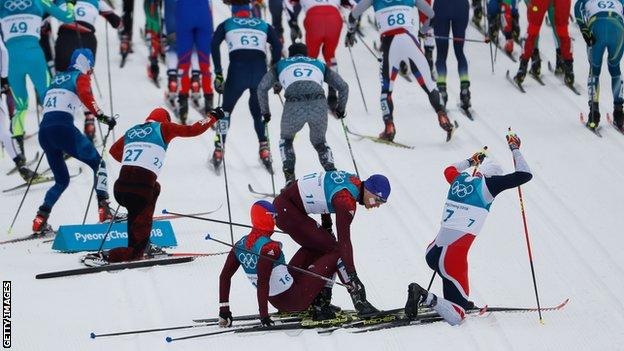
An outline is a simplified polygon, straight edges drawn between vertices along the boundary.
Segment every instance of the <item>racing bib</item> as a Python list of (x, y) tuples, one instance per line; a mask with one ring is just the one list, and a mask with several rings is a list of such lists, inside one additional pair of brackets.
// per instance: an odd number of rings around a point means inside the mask
[(249, 28), (239, 28), (227, 32), (225, 38), (229, 52), (242, 49), (258, 50), (264, 52), (266, 47), (267, 39), (267, 34), (262, 31)]
[(324, 172), (308, 174), (298, 181), (298, 185), (299, 193), (305, 209), (308, 214), (325, 214), (330, 212), (328, 206), (325, 194), (324, 180), (325, 174)]
[(588, 19), (600, 12), (606, 12), (610, 11), (614, 12), (618, 14), (620, 18), (624, 19), (622, 15), (623, 11), (622, 3), (616, 0), (590, 0), (585, 3), (585, 9), (586, 19)]
[(407, 6), (390, 6), (375, 11), (375, 17), (380, 33), (382, 33), (399, 28), (411, 29), (415, 23), (413, 7)]
[(79, 98), (75, 93), (71, 91), (66, 89), (57, 88), (55, 89), (51, 89), (46, 92), (45, 98), (43, 104), (43, 114), (51, 112), (67, 112), (73, 116), (75, 111), (77, 107), (82, 105)]
[(96, 20), (99, 15), (99, 10), (97, 7), (90, 3), (82, 1), (78, 1), (75, 6), (74, 9), (75, 20), (89, 23), (93, 26)]
[(125, 145), (123, 152), (122, 165), (137, 166), (151, 171), (158, 176), (160, 172), (164, 162), (166, 151), (162, 146), (149, 142), (144, 142), (141, 141), (137, 142), (132, 142)]
[(485, 222), (488, 212), (486, 209), (463, 203), (462, 203), (447, 199), (444, 208), (441, 225), (444, 228), (455, 230), (476, 235), (480, 232)]
[(312, 81), (322, 86), (324, 79), (324, 72), (315, 65), (303, 62), (297, 62), (289, 65), (282, 70), (279, 74), (279, 79), (280, 83), (285, 90), (293, 83), (299, 81)]
[(0, 22), (2, 29), (3, 37), (5, 42), (15, 38), (27, 36), (33, 36), (39, 39), (40, 33), (40, 29), (42, 21), (41, 17), (33, 14), (16, 14), (1, 19)]

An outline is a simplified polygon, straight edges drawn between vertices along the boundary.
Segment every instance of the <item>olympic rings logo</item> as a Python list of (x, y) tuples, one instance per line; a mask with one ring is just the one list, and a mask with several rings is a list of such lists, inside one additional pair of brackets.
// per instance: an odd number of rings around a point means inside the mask
[(247, 25), (256, 26), (260, 24), (262, 22), (258, 19), (254, 18), (233, 18), (234, 23), (241, 25)]
[(257, 265), (257, 260), (258, 262), (257, 256), (249, 253), (240, 253), (238, 257), (238, 259), (241, 264), (247, 268), (251, 269), (255, 269)]
[(342, 171), (331, 171), (333, 172), (329, 172), (330, 177), (336, 184), (340, 184), (343, 183), (346, 177), (346, 172)]
[(463, 198), (469, 195), (474, 191), (474, 188), (471, 184), (467, 185), (461, 184), (457, 181), (455, 182), (454, 182), (451, 188), (451, 194), (454, 195), (458, 196), (459, 198)]
[(147, 127), (145, 128), (140, 128), (132, 129), (128, 132), (127, 136), (131, 139), (137, 138), (141, 138), (141, 139), (146, 137), (152, 132), (152, 128), (151, 127)]
[(67, 74), (63, 74), (65, 75), (56, 75), (53, 80), (52, 83), (52, 84), (56, 85), (60, 85), (66, 82), (71, 79), (71, 75)]
[(20, 10), (22, 11), (28, 8), (32, 5), (32, 1), (30, 0), (9, 0), (4, 3), (4, 6), (7, 10), (11, 11)]

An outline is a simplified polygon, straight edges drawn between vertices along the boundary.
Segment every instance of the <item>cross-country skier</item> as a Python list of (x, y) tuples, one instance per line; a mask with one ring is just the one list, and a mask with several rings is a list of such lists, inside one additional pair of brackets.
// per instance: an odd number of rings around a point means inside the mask
[(41, 22), (43, 16), (46, 12), (64, 23), (70, 23), (75, 19), (71, 11), (65, 12), (48, 0), (33, 0), (29, 1), (11, 0), (0, 0), (0, 24), (2, 28), (2, 35), (9, 53), (9, 80), (16, 106), (16, 111), (11, 122), (12, 134), (20, 147), (20, 153), (24, 153), (23, 139), (25, 131), (24, 126), (28, 105), (28, 93), (26, 87), (26, 76), (28, 75), (33, 83), (40, 103), (50, 82), (50, 77), (46, 61), (39, 43)]
[[(427, 248), (426, 259), (427, 263), (443, 280), (443, 299), (427, 291), (414, 282), (408, 286), (408, 299), (405, 309), (407, 316), (416, 317), (419, 304), (434, 308), (450, 325), (457, 325), (463, 320), (466, 309), (473, 308), (474, 304), (469, 299), (468, 266), (467, 256), (471, 245), (483, 227), (490, 208), (496, 196), (505, 190), (519, 186), (529, 181), (532, 177), (529, 167), (519, 150), (521, 141), (516, 134), (508, 134), (507, 141), (515, 162), (515, 172), (504, 175), (501, 167), (492, 160), (487, 159), (481, 164), (485, 157), (483, 152), (476, 153), (468, 159), (460, 161), (446, 168), (443, 174), (450, 185), (439, 231), (435, 239)], [(479, 166), (477, 173), (473, 176), (465, 170), (473, 166)]]
[(452, 29), (453, 47), (458, 66), (458, 70), (460, 81), (460, 105), (462, 109), (467, 110), (471, 107), (470, 81), (468, 74), (468, 63), (464, 51), (464, 40), (469, 18), (469, 3), (465, 0), (436, 0), (433, 5), (433, 9), (435, 13), (435, 18), (432, 22), (435, 35), (442, 38), (436, 38), (437, 53), (435, 63), (437, 74), (437, 87), (445, 106), (448, 99), (446, 79), (446, 61), (449, 45), (449, 40), (447, 39)]
[(291, 43), (295, 43), (297, 40), (302, 38), (302, 33), (298, 23), (298, 17), (302, 9), (301, 3), (279, 0), (269, 0), (269, 8), (271, 15), (273, 27), (277, 30), (280, 40), (284, 46), (285, 42), (283, 38), (284, 28), (282, 24), (282, 14), (286, 9), (287, 17), (287, 23), (289, 27)]
[(25, 181), (27, 181), (36, 174), (25, 165), (26, 160), (24, 156), (11, 138), (9, 123), (10, 115), (10, 111), (6, 101), (10, 96), (10, 86), (8, 81), (9, 59), (8, 51), (7, 50), (2, 39), (0, 37), (0, 141), (11, 158), (14, 162), (20, 174)]
[[(314, 319), (324, 319), (336, 317), (330, 307), (330, 301), (327, 297), (326, 281), (291, 268), (287, 267), (281, 243), (270, 239), (274, 231), (276, 210), (270, 202), (262, 200), (253, 204), (251, 208), (251, 214), (252, 229), (250, 233), (239, 240), (229, 254), (220, 275), (219, 282), (219, 326), (224, 327), (231, 327), (233, 319), (229, 304), (231, 278), (241, 266), (253, 285), (257, 290), (257, 298), (259, 309), (259, 314), (262, 325), (268, 326), (273, 324), (268, 312), (268, 302), (280, 311), (286, 312), (305, 311), (312, 305)], [(336, 249), (324, 254), (301, 247), (290, 261), (289, 265), (304, 269), (328, 278), (334, 275), (339, 254)]]
[(433, 9), (423, 0), (402, 0), (389, 2), (382, 0), (361, 0), (348, 16), (348, 32), (344, 43), (351, 48), (356, 41), (356, 29), (357, 19), (372, 5), (375, 11), (375, 17), (381, 36), (381, 49), (382, 53), (381, 72), (381, 107), (382, 115), (385, 126), (384, 131), (378, 136), (382, 139), (392, 141), (396, 132), (393, 120), (394, 105), (392, 99), (392, 93), (393, 85), (400, 67), (400, 61), (406, 61), (416, 79), (428, 96), (431, 105), (437, 113), (439, 124), (447, 133), (447, 139), (449, 139), (453, 130), (453, 125), (449, 120), (439, 93), (433, 80), (426, 58), (421, 50), (419, 41), (412, 32), (416, 22), (414, 7), (423, 12), (429, 19), (420, 27), (419, 32), (424, 35), (429, 29), (429, 23), (434, 15)]
[(488, 31), (487, 29), (488, 36), (493, 43), (497, 44), (499, 40), (499, 31), (502, 31), (505, 38), (505, 42), (503, 48), (506, 53), (511, 56), (514, 48), (514, 41), (518, 41), (520, 33), (519, 20), (519, 13), (517, 7), (517, 0), (488, 0), (487, 5)]
[(123, 0), (122, 9), (122, 24), (120, 32), (119, 30), (120, 48), (120, 54), (122, 58), (122, 67), (127, 57), (127, 56), (132, 50), (131, 44), (133, 31), (133, 26), (134, 0)]
[(271, 117), (268, 101), (268, 91), (276, 85), (283, 88), (285, 92), (285, 102), (281, 122), (281, 131), (280, 148), (285, 178), (287, 185), (295, 180), (295, 154), (293, 143), (295, 136), (307, 123), (310, 129), (310, 140), (318, 154), (321, 165), (327, 171), (335, 170), (334, 161), (331, 149), (326, 142), (327, 119), (328, 107), (323, 88), (323, 81), (338, 91), (338, 103), (336, 107), (336, 116), (343, 119), (346, 114), (345, 110), (348, 97), (348, 84), (334, 71), (328, 68), (317, 59), (307, 57), (307, 47), (301, 43), (294, 43), (289, 48), (289, 58), (280, 60), (275, 67), (267, 72), (258, 86), (258, 96), (261, 112), (265, 121), (269, 121)]
[[(536, 41), (546, 12), (551, 4), (551, 0), (530, 0), (527, 6), (527, 15), (529, 24), (527, 31), (527, 37), (524, 46), (523, 52), (520, 58), (520, 66), (517, 73), (514, 77), (514, 81), (518, 84), (522, 84), (527, 73), (528, 62), (533, 54)], [(571, 86), (574, 84), (573, 61), (571, 46), (571, 40), (568, 31), (568, 19), (570, 14), (571, 0), (553, 0), (554, 12), (554, 22), (551, 24), (555, 27), (560, 43), (561, 54), (563, 61), (563, 67), (564, 81), (566, 85)]]
[[(378, 207), (387, 202), (391, 190), (389, 182), (385, 176), (377, 174), (371, 176), (363, 182), (356, 176), (343, 171), (332, 171), (315, 173), (304, 176), (285, 188), (274, 200), (274, 205), (277, 211), (276, 223), (279, 228), (290, 235), (292, 239), (304, 248), (322, 253), (331, 253), (337, 246), (341, 259), (338, 265), (341, 281), (352, 285), (351, 296), (354, 306), (363, 315), (377, 310), (367, 301), (364, 286), (358, 277), (355, 267), (351, 237), (351, 224), (354, 218), (356, 209), (358, 203), (368, 209)], [(336, 214), (336, 225), (337, 241), (333, 235), (331, 214)], [(309, 214), (321, 214), (322, 224), (318, 224)]]
[(590, 68), (588, 81), (589, 103), (590, 111), (587, 126), (592, 129), (597, 128), (600, 120), (599, 103), (599, 80), (604, 52), (608, 52), (607, 63), (609, 72), (611, 76), (611, 85), (614, 106), (613, 117), (613, 122), (618, 129), (624, 132), (624, 117), (623, 106), (624, 100), (623, 81), (621, 75), (620, 66), (624, 48), (624, 0), (577, 0), (574, 10), (576, 19), (584, 39), (587, 43)]
[(102, 122), (107, 124), (110, 131), (116, 124), (115, 119), (106, 116), (98, 106), (92, 94), (90, 76), (92, 72), (94, 57), (90, 49), (76, 49), (72, 55), (69, 70), (58, 72), (52, 81), (43, 101), (43, 117), (39, 129), (39, 143), (44, 151), (54, 177), (55, 183), (47, 192), (43, 203), (40, 207), (34, 220), (32, 228), (35, 233), (44, 232), (51, 229), (47, 221), (53, 207), (69, 184), (69, 174), (64, 158), (65, 153), (87, 164), (94, 171), (94, 187), (97, 194), (99, 219), (100, 223), (113, 218), (110, 208), (108, 199), (106, 166), (100, 155), (91, 142), (74, 125), (74, 113), (83, 105), (87, 108)]
[(144, 0), (145, 26), (144, 39), (148, 45), (148, 60), (147, 73), (150, 80), (154, 82), (156, 86), (159, 86), (159, 76), (160, 70), (158, 61), (162, 51), (162, 2), (159, 0)]
[(203, 91), (205, 104), (204, 109), (205, 114), (213, 108), (213, 91), (211, 79), (210, 63), (211, 45), (213, 33), (213, 26), (212, 11), (208, 0), (178, 0), (176, 3), (176, 42), (178, 58), (178, 71), (181, 76), (181, 85), (178, 97), (179, 109), (179, 117), (183, 124), (186, 123), (188, 112), (188, 100), (191, 83), (189, 76), (189, 72), (191, 65), (191, 59), (194, 47), (197, 52), (201, 77), (201, 86)]
[(175, 137), (192, 137), (200, 135), (210, 128), (217, 120), (223, 117), (222, 109), (211, 110), (209, 114), (210, 118), (201, 120), (192, 125), (186, 126), (172, 123), (169, 113), (163, 108), (155, 108), (146, 119), (144, 123), (138, 124), (127, 130), (125, 134), (114, 143), (109, 151), (113, 158), (122, 164), (119, 176), (114, 186), (114, 193), (116, 201), (128, 210), (128, 247), (115, 248), (109, 251), (86, 255), (83, 259), (84, 264), (90, 266), (99, 266), (111, 263), (136, 260), (141, 259), (149, 243), (149, 238), (152, 227), (152, 219), (155, 206), (161, 187), (157, 180), (158, 175), (162, 169), (169, 144)]
[[(55, 70), (58, 72), (67, 70), (69, 66), (71, 57), (74, 50), (82, 47), (89, 48), (93, 53), (95, 58), (97, 51), (97, 39), (95, 35), (95, 22), (99, 15), (103, 16), (114, 28), (119, 28), (121, 24), (121, 18), (113, 12), (112, 8), (105, 0), (78, 0), (74, 6), (74, 14), (76, 22), (71, 24), (65, 24), (60, 26), (55, 44)], [(92, 142), (95, 137), (95, 118), (88, 109), (85, 109), (84, 133)], [(63, 4), (60, 8), (65, 9), (67, 5)]]
[[(214, 34), (212, 45), (212, 51), (215, 73), (214, 87), (218, 94), (223, 94), (223, 108), (228, 128), (231, 115), (237, 102), (245, 91), (249, 89), (249, 107), (254, 123), (254, 127), (259, 143), (259, 157), (267, 169), (272, 173), (272, 164), (269, 143), (265, 131), (265, 125), (258, 100), (257, 87), (267, 71), (267, 61), (266, 48), (268, 43), (271, 47), (271, 66), (275, 65), (280, 58), (282, 47), (275, 29), (260, 18), (251, 18), (251, 8), (248, 0), (233, 0), (232, 6), (233, 15), (218, 26)], [(211, 161), (215, 168), (218, 169), (223, 159), (223, 147), (228, 129), (223, 127), (215, 137), (215, 148)], [(229, 55), (229, 63), (227, 77), (224, 81), (222, 70), (220, 47), (224, 40), (227, 44)]]
[[(300, 3), (302, 8), (305, 12), (304, 26), (305, 30), (305, 43), (308, 48), (308, 56), (312, 58), (317, 58), (322, 51), (324, 61), (327, 68), (337, 71), (337, 63), (335, 57), (335, 52), (339, 42), (343, 23), (343, 19), (340, 13), (340, 6), (351, 8), (350, 0), (293, 0)], [(330, 87), (327, 94), (328, 106), (331, 111), (335, 111), (338, 101), (336, 90)]]

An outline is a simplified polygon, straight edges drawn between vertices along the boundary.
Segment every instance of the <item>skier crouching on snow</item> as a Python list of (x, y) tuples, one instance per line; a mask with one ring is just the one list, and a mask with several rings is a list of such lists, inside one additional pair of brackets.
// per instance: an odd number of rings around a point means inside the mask
[(268, 91), (275, 86), (285, 89), (285, 102), (282, 114), (280, 148), (283, 165), (283, 170), (287, 185), (295, 180), (295, 154), (293, 143), (296, 134), (308, 123), (310, 130), (310, 140), (318, 154), (321, 165), (327, 171), (335, 170), (332, 152), (326, 141), (327, 119), (328, 107), (323, 85), (324, 81), (334, 89), (338, 91), (338, 102), (335, 109), (337, 118), (344, 118), (349, 89), (347, 83), (334, 71), (328, 68), (318, 60), (308, 57), (308, 51), (306, 45), (301, 43), (295, 43), (289, 47), (289, 58), (280, 60), (275, 67), (267, 72), (258, 86), (257, 90), (260, 107), (265, 123), (269, 121), (271, 117), (268, 101)]
[(224, 112), (219, 108), (209, 112), (210, 118), (201, 120), (189, 126), (172, 123), (169, 113), (164, 108), (155, 108), (143, 123), (136, 125), (128, 130), (125, 134), (114, 143), (109, 151), (113, 158), (122, 164), (119, 176), (114, 186), (114, 194), (117, 202), (128, 209), (128, 247), (119, 247), (106, 252), (86, 255), (83, 259), (83, 263), (88, 266), (100, 266), (110, 263), (137, 260), (142, 258), (149, 243), (149, 238), (152, 227), (153, 214), (156, 202), (160, 192), (160, 185), (156, 180), (163, 166), (166, 153), (169, 144), (175, 137), (192, 137), (200, 135), (210, 128), (217, 120), (223, 118)]
[[(323, 312), (329, 308), (330, 301), (320, 292), (328, 282), (319, 278), (290, 268), (285, 265), (285, 256), (281, 249), (282, 244), (271, 239), (274, 229), (276, 212), (274, 207), (269, 201), (261, 200), (253, 204), (250, 212), (252, 224), (252, 229), (250, 233), (239, 240), (229, 254), (220, 275), (219, 291), (220, 295), (219, 326), (224, 327), (231, 327), (233, 319), (229, 304), (229, 298), (231, 279), (241, 265), (256, 290), (262, 326), (269, 326), (273, 324), (268, 312), (268, 306), (269, 302), (280, 311), (304, 311), (312, 305), (315, 319), (334, 318)], [(300, 248), (290, 261), (289, 265), (305, 269), (328, 278), (332, 277), (336, 271), (336, 263), (339, 257), (338, 251), (334, 250), (319, 256), (317, 252), (304, 248)]]
[[(437, 312), (451, 325), (459, 324), (464, 318), (465, 310), (475, 307), (469, 299), (468, 268), (467, 256), (471, 245), (483, 226), (495, 197), (503, 191), (519, 186), (529, 181), (532, 177), (529, 167), (519, 150), (521, 141), (515, 134), (508, 134), (507, 141), (514, 158), (515, 172), (503, 175), (501, 166), (488, 159), (481, 165), (486, 155), (480, 151), (468, 159), (456, 163), (446, 168), (443, 174), (450, 185), (445, 205), (440, 229), (435, 239), (427, 248), (426, 259), (428, 265), (442, 278), (444, 298), (440, 298), (424, 289), (415, 282), (408, 286), (408, 299), (405, 309), (406, 315), (411, 318), (416, 317), (420, 304), (431, 307)], [(474, 166), (480, 166), (473, 177), (464, 170)]]
[[(353, 250), (351, 240), (351, 224), (355, 215), (357, 202), (368, 209), (378, 207), (387, 202), (391, 190), (389, 182), (385, 176), (376, 174), (363, 181), (356, 176), (343, 171), (332, 171), (315, 173), (307, 175), (285, 188), (273, 202), (278, 212), (277, 221), (277, 226), (282, 230), (290, 235), (292, 239), (304, 248), (320, 253), (330, 253), (337, 247), (340, 254), (338, 269), (342, 281), (352, 286), (350, 293), (355, 309), (361, 314), (373, 313), (377, 311), (371, 303), (367, 301), (364, 284), (359, 279), (355, 268)], [(331, 213), (336, 213), (337, 241), (332, 231)], [(318, 224), (309, 214), (321, 214), (322, 224)], [(327, 300), (331, 300), (331, 285), (324, 289)]]

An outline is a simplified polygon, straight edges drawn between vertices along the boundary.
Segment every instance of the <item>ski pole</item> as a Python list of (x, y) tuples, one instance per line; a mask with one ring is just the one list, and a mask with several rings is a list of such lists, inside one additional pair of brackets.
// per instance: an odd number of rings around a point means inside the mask
[(429, 283), (429, 284), (426, 290), (428, 291), (430, 290), (432, 285), (437, 272), (435, 271), (434, 271)]
[(8, 229), (7, 234), (11, 234), (13, 227), (25, 200), (25, 199), (30, 188), (35, 177), (34, 174), (36, 174), (38, 169), (39, 169), (40, 165), (45, 154), (45, 152), (41, 154), (33, 175), (28, 181), (28, 184), (25, 192), (21, 200), (17, 210), (9, 228)]
[(111, 219), (108, 227), (104, 237), (101, 242), (97, 252), (97, 254), (100, 254), (101, 253), (106, 240), (109, 234), (115, 219), (118, 213), (118, 211), (121, 205), (118, 204), (112, 219)]
[(98, 94), (99, 98), (101, 99), (103, 98), (100, 87), (97, 77), (97, 76), (94, 71), (93, 74), (95, 84)]
[(352, 149), (352, 147), (348, 135), (345, 123), (344, 122), (344, 118), (341, 118), (340, 120), (342, 124), (343, 132), (344, 132), (347, 143), (352, 161), (355, 169), (356, 174), (358, 177), (359, 179), (359, 173), (354, 156)]
[(284, 106), (284, 102), (280, 94), (278, 93), (277, 95), (282, 106), (282, 107)]
[(186, 325), (182, 326), (168, 327), (148, 329), (127, 331), (120, 332), (116, 332), (101, 334), (97, 334), (93, 332), (90, 334), (90, 338), (92, 339), (104, 337), (115, 336), (130, 335), (148, 333), (164, 331), (178, 330), (185, 329), (189, 329), (201, 327), (213, 326), (218, 325), (218, 321), (216, 322), (210, 322), (199, 324)]
[[(107, 141), (109, 136), (111, 132), (111, 128), (109, 127), (108, 131), (103, 141), (102, 150), (100, 156), (100, 161), (97, 170), (96, 174), (95, 172), (96, 181), (97, 183), (97, 177), (102, 165), (105, 155)], [(91, 190), (86, 209), (84, 215), (82, 223), (84, 225), (86, 221), (87, 216), (91, 201), (96, 185), (93, 186)]]
[[(112, 84), (110, 64), (110, 58), (109, 33), (109, 26), (108, 22), (106, 22), (105, 33), (106, 48), (107, 66), (107, 70), (109, 90), (109, 96), (110, 114), (114, 116), (114, 109), (112, 91)], [(113, 140), (114, 138), (116, 141), (115, 132), (113, 129)]]
[[(164, 214), (169, 214), (181, 217), (194, 219), (224, 224), (247, 228), (254, 228), (250, 225), (248, 225), (240, 223), (235, 222), (212, 219), (198, 216), (189, 214), (185, 214), (168, 211), (167, 209), (163, 209), (162, 212)], [(286, 234), (285, 232), (277, 230), (274, 230), (274, 233)]]
[[(528, 254), (535, 294), (538, 309), (539, 320), (541, 324), (544, 324), (542, 316), (540, 303), (534, 267), (530, 242), (526, 217), (522, 192), (520, 186), (518, 186), (518, 193), (521, 212)], [(511, 130), (510, 126), (508, 130), (508, 135), (511, 136), (515, 134)], [(515, 168), (516, 163), (513, 158)]]
[[(80, 30), (79, 24), (75, 21), (75, 30), (77, 34), (80, 49), (84, 48), (82, 37)], [(94, 68), (93, 67), (92, 75), (94, 78), (95, 83), (98, 91), (99, 97), (102, 98), (102, 96), (97, 79), (96, 77)], [(103, 140), (103, 135), (102, 131), (101, 122), (96, 118), (99, 134), (101, 139)], [(107, 44), (108, 47), (108, 41), (106, 44)], [(86, 124), (86, 119), (85, 121)], [(86, 114), (85, 117), (86, 118)]]
[(367, 114), (368, 114), (368, 110), (366, 102), (360, 80), (356, 65), (355, 64), (353, 56), (351, 47), (348, 47), (349, 52), (351, 60), (356, 77), (362, 100)]
[(321, 275), (302, 268), (285, 263), (282, 263), (277, 260), (267, 256), (253, 252), (243, 247), (236, 247), (233, 245), (211, 237), (208, 233), (205, 238), (207, 240), (211, 240), (216, 242), (230, 247), (259, 257), (260, 258), (266, 259), (272, 262), (280, 264), (297, 271), (320, 279), (329, 282), (342, 286), (350, 290), (352, 286), (338, 282), (337, 282), (332, 279), (325, 277)]
[[(491, 60), (492, 74), (494, 74), (494, 62), (496, 61), (496, 57), (494, 53), (493, 52), (493, 44), (491, 40), (489, 40), (489, 44), (490, 56)], [(485, 16), (484, 21), (485, 19), (485, 24), (489, 29), (489, 20), (488, 13), (487, 4), (486, 0), (483, 0)], [(496, 53), (497, 55), (497, 51), (496, 49)]]
[(229, 196), (229, 191), (227, 173), (225, 154), (225, 146), (223, 130), (223, 123), (219, 123), (222, 125), (218, 128), (219, 132), (219, 139), (223, 151), (222, 158), (224, 174), (225, 187), (228, 215), (230, 232), (231, 236), (231, 240), (232, 244), (234, 243), (233, 236), (233, 228), (231, 212), (231, 208)]
[[(271, 167), (273, 166), (272, 163), (272, 155), (270, 145), (270, 140), (269, 135), (268, 124), (266, 121), (264, 124), (265, 134), (267, 141), (270, 156), (271, 160)], [(271, 177), (271, 181), (273, 194), (274, 198), (276, 196), (275, 185), (274, 177), (274, 173), (273, 169), (271, 169), (270, 175)]]
[(364, 42), (364, 37), (360, 34), (357, 31), (356, 33), (360, 39), (360, 41), (377, 61), (380, 62), (383, 60), (375, 54), (375, 53), (366, 42), (365, 40)]
[(445, 40), (451, 40), (457, 42), (469, 42), (480, 43), (484, 43), (486, 44), (490, 42), (489, 38), (486, 35), (485, 39), (474, 39), (464, 38), (454, 37), (440, 36), (434, 35), (432, 36), (434, 39)]

